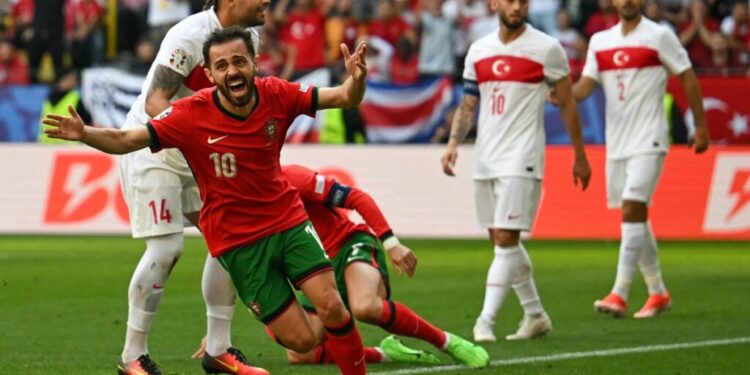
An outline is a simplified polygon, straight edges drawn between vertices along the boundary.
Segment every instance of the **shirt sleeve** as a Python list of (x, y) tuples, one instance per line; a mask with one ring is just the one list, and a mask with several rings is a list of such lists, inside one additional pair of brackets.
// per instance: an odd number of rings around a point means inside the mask
[(681, 44), (675, 34), (664, 29), (659, 38), (659, 44), (658, 48), (659, 58), (663, 65), (667, 68), (669, 72), (676, 75), (684, 72), (692, 67), (688, 54), (684, 47)]
[(173, 28), (167, 33), (162, 42), (154, 62), (169, 68), (176, 72), (184, 77), (188, 77), (191, 72), (201, 59), (192, 52), (200, 50), (192, 39), (191, 33), (185, 33)]
[(274, 79), (279, 85), (284, 99), (283, 104), (286, 108), (292, 119), (300, 115), (306, 115), (314, 118), (318, 105), (318, 95), (317, 88), (303, 83), (295, 82), (290, 82), (272, 77), (266, 79)]
[(189, 134), (191, 114), (189, 103), (190, 98), (186, 98), (174, 102), (171, 106), (145, 124), (148, 128), (151, 138), (150, 149), (154, 153), (167, 148), (179, 148), (183, 145), (189, 143)]
[(480, 95), (477, 79), (477, 75), (476, 70), (474, 65), (475, 59), (475, 48), (473, 44), (472, 45), (467, 53), (465, 60), (463, 76), (464, 82), (464, 93), (476, 96)]
[(559, 42), (555, 41), (545, 57), (544, 66), (544, 75), (548, 83), (556, 82), (561, 79), (568, 76), (570, 73), (570, 69), (567, 57), (564, 50)]
[(582, 76), (588, 77), (592, 79), (597, 82), (600, 82), (599, 68), (596, 58), (595, 50), (593, 46), (596, 39), (595, 35), (591, 40), (587, 52), (585, 64), (582, 71)]

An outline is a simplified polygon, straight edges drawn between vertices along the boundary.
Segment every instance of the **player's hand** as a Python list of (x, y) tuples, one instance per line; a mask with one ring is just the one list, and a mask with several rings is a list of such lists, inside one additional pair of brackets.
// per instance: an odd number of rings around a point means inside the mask
[(43, 124), (55, 127), (54, 128), (44, 129), (45, 134), (51, 138), (73, 141), (82, 141), (84, 134), (84, 129), (85, 125), (83, 121), (76, 111), (72, 106), (68, 106), (68, 111), (71, 117), (66, 117), (55, 114), (47, 114), (46, 118), (42, 121)]
[(361, 42), (357, 47), (353, 54), (351, 54), (346, 44), (342, 43), (340, 46), (347, 72), (351, 75), (352, 79), (362, 81), (365, 79), (368, 71), (365, 58), (367, 47), (365, 42)]
[(449, 176), (455, 176), (454, 170), (458, 154), (456, 147), (449, 146), (446, 150), (441, 159), (443, 170), (444, 173)]
[(695, 128), (695, 134), (689, 138), (688, 143), (688, 147), (695, 147), (695, 154), (700, 154), (704, 152), (708, 149), (709, 145), (709, 138), (707, 128), (706, 126), (701, 126)]
[(196, 350), (196, 352), (192, 354), (191, 359), (201, 359), (203, 356), (206, 350), (207, 342), (207, 338), (208, 337), (204, 336), (201, 341), (200, 347)]
[(413, 277), (417, 264), (417, 259), (413, 252), (408, 247), (398, 244), (387, 251), (395, 268), (400, 276), (405, 272), (409, 277)]
[(587, 188), (591, 177), (591, 169), (588, 161), (585, 155), (576, 158), (573, 168), (573, 172), (574, 186), (578, 186), (579, 181), (584, 192)]

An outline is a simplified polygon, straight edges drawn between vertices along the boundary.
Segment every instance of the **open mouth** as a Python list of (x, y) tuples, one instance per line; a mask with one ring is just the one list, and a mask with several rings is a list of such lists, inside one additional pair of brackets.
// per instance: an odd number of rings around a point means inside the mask
[(227, 85), (228, 89), (233, 93), (239, 93), (244, 92), (247, 88), (247, 82), (243, 79), (237, 79), (230, 81)]

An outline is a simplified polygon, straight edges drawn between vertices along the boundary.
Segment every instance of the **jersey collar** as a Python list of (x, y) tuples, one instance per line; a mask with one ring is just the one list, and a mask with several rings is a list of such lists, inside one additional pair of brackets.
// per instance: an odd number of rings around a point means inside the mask
[(247, 117), (240, 116), (231, 112), (222, 105), (219, 96), (219, 92), (218, 88), (214, 88), (212, 95), (214, 103), (219, 110), (227, 116), (235, 120), (244, 122), (251, 116), (257, 108), (259, 104), (260, 98), (258, 94), (257, 85), (254, 91), (253, 89), (253, 94), (255, 101), (252, 109), (250, 113)]

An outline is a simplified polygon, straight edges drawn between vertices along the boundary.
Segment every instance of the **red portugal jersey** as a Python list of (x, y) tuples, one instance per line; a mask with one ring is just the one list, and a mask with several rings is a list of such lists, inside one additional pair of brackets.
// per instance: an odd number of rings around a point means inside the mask
[[(323, 244), (329, 258), (333, 258), (339, 251), (342, 245), (354, 234), (358, 232), (373, 233), (382, 241), (394, 235), (384, 216), (371, 197), (361, 190), (344, 185), (334, 180), (300, 165), (286, 165), (281, 168), (284, 175), (294, 188), (298, 190), (310, 219)], [(352, 209), (357, 211), (367, 224), (356, 224), (349, 219), (347, 211)]]
[(220, 105), (217, 88), (203, 89), (194, 95), (177, 101), (148, 124), (151, 135), (151, 148), (154, 153), (165, 148), (178, 148), (183, 154), (195, 177), (203, 203), (200, 215), (200, 226), (212, 255), (216, 256), (300, 224), (308, 218), (296, 191), (282, 175), (280, 163), (280, 152), (289, 126), (298, 115), (305, 114), (313, 117), (317, 106), (317, 89), (268, 76), (268, 78), (255, 78), (256, 105), (249, 117), (241, 118), (229, 112)]

